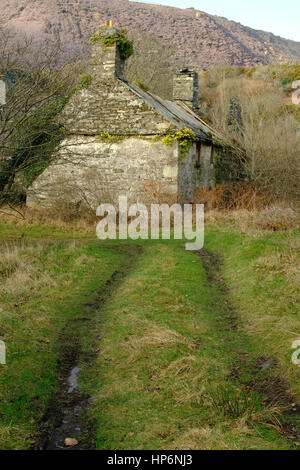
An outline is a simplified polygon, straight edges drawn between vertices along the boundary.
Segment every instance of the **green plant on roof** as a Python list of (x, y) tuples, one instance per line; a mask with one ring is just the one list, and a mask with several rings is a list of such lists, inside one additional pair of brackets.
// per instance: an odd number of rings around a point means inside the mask
[(190, 149), (193, 144), (197, 139), (195, 134), (192, 130), (188, 128), (184, 128), (176, 133), (177, 134), (172, 134), (164, 136), (162, 139), (162, 143), (167, 146), (172, 146), (175, 140), (176, 141), (178, 142), (181, 150), (181, 156), (184, 161), (185, 158), (188, 154)]
[(115, 32), (115, 33), (104, 36), (101, 35), (101, 29), (96, 32), (96, 33), (92, 35), (90, 39), (93, 43), (97, 42), (101, 42), (105, 47), (109, 47), (114, 45), (118, 45), (121, 59), (125, 60), (129, 58), (133, 53), (133, 41), (130, 41), (127, 37), (127, 31), (124, 29)]
[(136, 85), (141, 89), (144, 91), (149, 91), (149, 87), (143, 82), (140, 81), (136, 82)]
[(87, 76), (83, 76), (80, 81), (76, 86), (71, 89), (71, 94), (73, 94), (80, 90), (87, 89), (90, 85), (92, 81), (92, 79), (90, 75), (85, 75)]

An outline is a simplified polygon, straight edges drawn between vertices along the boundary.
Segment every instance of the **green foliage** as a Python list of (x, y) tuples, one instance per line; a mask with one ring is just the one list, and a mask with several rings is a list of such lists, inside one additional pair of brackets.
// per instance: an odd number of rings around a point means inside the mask
[(119, 48), (120, 54), (121, 59), (125, 60), (129, 58), (133, 53), (133, 41), (130, 41), (127, 37), (127, 31), (124, 29), (118, 31), (113, 34), (105, 36), (101, 36), (101, 30), (97, 31), (94, 35), (92, 35), (90, 39), (93, 43), (97, 42), (101, 42), (105, 47), (109, 47), (116, 44)]
[(283, 86), (292, 83), (293, 81), (300, 80), (300, 65), (285, 65), (287, 66), (282, 66), (281, 77), (281, 82)]
[(120, 142), (125, 138), (124, 136), (112, 135), (108, 132), (106, 131), (97, 136), (97, 139), (101, 140), (102, 142), (109, 143), (116, 143)]
[(136, 83), (137, 86), (144, 91), (147, 91), (145, 92), (149, 91), (149, 87), (143, 82), (140, 82), (140, 81)]
[(90, 86), (92, 81), (92, 77), (89, 75), (85, 75), (87, 76), (83, 76), (78, 84), (71, 90), (71, 94), (73, 94), (80, 90), (85, 89), (86, 89)]
[(290, 77), (283, 77), (281, 81), (281, 84), (284, 86), (288, 84), (292, 83), (292, 78)]
[(188, 128), (184, 128), (184, 129), (179, 131), (175, 134), (173, 134), (167, 135), (162, 138), (162, 143), (167, 146), (172, 146), (175, 140), (176, 141), (178, 142), (181, 150), (181, 155), (183, 160), (184, 160), (186, 156), (187, 156), (192, 145), (196, 140), (196, 136), (194, 132), (190, 129)]

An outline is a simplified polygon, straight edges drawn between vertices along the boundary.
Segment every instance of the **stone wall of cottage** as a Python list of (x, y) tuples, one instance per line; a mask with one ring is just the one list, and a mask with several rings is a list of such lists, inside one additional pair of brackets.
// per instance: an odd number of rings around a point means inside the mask
[(160, 141), (154, 142), (152, 138), (129, 137), (115, 143), (102, 142), (90, 136), (73, 136), (66, 141), (62, 142), (56, 161), (39, 176), (29, 190), (27, 197), (27, 205), (51, 206), (63, 203), (88, 208), (95, 210), (100, 203), (118, 203), (118, 196), (127, 195), (130, 203), (143, 202), (160, 202), (157, 192), (169, 194), (172, 200), (177, 198), (178, 188), (178, 170), (179, 150), (176, 142), (171, 148), (164, 145)]
[(203, 142), (199, 142), (193, 144), (184, 160), (180, 159), (179, 162), (179, 176), (178, 183), (180, 198), (181, 202), (188, 203), (192, 202), (194, 199), (195, 190), (200, 187), (206, 189), (213, 188), (215, 185), (215, 150), (211, 144)]
[(197, 146), (195, 142), (191, 147), (187, 156), (183, 160), (181, 156), (179, 160), (178, 179), (178, 190), (181, 203), (189, 203), (192, 201), (195, 188), (197, 183), (196, 152)]
[(70, 134), (85, 135), (91, 136), (100, 134), (106, 132), (113, 135), (155, 135), (161, 132), (166, 133), (171, 132), (175, 127), (166, 119), (149, 105), (141, 98), (134, 94), (123, 82), (116, 78), (112, 78), (97, 84), (92, 77), (92, 83), (88, 88), (78, 91), (70, 100), (61, 114), (59, 120)]
[(196, 187), (202, 187), (208, 189), (215, 187), (215, 155), (216, 149), (212, 144), (202, 142), (200, 148), (200, 160), (197, 164), (197, 176)]

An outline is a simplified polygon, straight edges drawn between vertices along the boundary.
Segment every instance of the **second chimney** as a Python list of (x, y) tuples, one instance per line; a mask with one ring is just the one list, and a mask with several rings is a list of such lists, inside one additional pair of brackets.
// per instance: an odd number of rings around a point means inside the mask
[(188, 69), (181, 69), (180, 71), (175, 73), (173, 80), (173, 100), (179, 103), (184, 102), (192, 108), (196, 110), (198, 109), (198, 75), (195, 71)]

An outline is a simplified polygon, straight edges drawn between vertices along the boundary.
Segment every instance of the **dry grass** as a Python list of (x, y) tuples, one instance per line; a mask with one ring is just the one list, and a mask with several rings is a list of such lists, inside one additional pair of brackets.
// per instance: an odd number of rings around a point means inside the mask
[(150, 322), (146, 322), (138, 322), (135, 327), (135, 332), (134, 336), (130, 337), (124, 342), (123, 347), (128, 355), (128, 361), (131, 363), (137, 361), (142, 356), (149, 353), (149, 348), (157, 349), (158, 348), (162, 348), (166, 346), (185, 344), (190, 344), (190, 342), (176, 331), (166, 327), (160, 326)]
[[(92, 393), (101, 397), (95, 404), (94, 415), (98, 421), (99, 448), (140, 449), (200, 449), (205, 450), (228, 449), (269, 449), (284, 448), (284, 439), (280, 442), (281, 411), (279, 407), (264, 407), (253, 390), (246, 392), (243, 385), (231, 381), (231, 364), (227, 356), (228, 350), (211, 324), (212, 314), (205, 309), (207, 287), (203, 287), (201, 262), (191, 257), (180, 248), (167, 244), (144, 246), (145, 254), (133, 273), (124, 281), (106, 307), (102, 317), (100, 329), (103, 336), (97, 364), (98, 382)], [(266, 436), (260, 434), (265, 427), (269, 428)], [(225, 390), (222, 397), (216, 393), (221, 390)], [(175, 294), (170, 298), (171, 291)]]
[(292, 229), (296, 229), (300, 227), (300, 212), (298, 207), (279, 205), (271, 205), (271, 206), (258, 209), (249, 209), (245, 208), (232, 210), (220, 210), (216, 209), (208, 210), (205, 215), (206, 224), (210, 226), (216, 226), (220, 227), (226, 225), (226, 229), (235, 228), (245, 234), (262, 233), (266, 231), (270, 231), (274, 232), (279, 231), (286, 231)]
[(18, 254), (18, 250), (16, 247), (12, 249), (8, 249), (10, 248), (4, 250), (0, 259), (0, 277), (2, 278), (6, 278), (12, 275), (20, 266), (20, 260)]
[(82, 209), (60, 202), (48, 208), (39, 207), (31, 208), (26, 206), (26, 205), (18, 207), (16, 212), (15, 208), (7, 207), (2, 207), (0, 210), (0, 217), (2, 221), (16, 224), (19, 227), (25, 227), (35, 225), (50, 226), (54, 226), (59, 229), (67, 229), (72, 228), (77, 229), (85, 233), (95, 233), (96, 226), (98, 222), (95, 213), (87, 209)]
[[(1, 267), (0, 286), (0, 338), (6, 343), (7, 365), (0, 367), (0, 449), (28, 449), (37, 433), (37, 429), (53, 390), (57, 369), (59, 336), (69, 319), (82, 316), (83, 305), (91, 295), (93, 299), (96, 292), (105, 280), (110, 278), (113, 269), (117, 269), (118, 257), (114, 258), (114, 253), (105, 250), (99, 264), (99, 248), (82, 241), (58, 241), (49, 239), (52, 231), (44, 229), (42, 235), (34, 228), (31, 232), (39, 239), (15, 238), (25, 231), (14, 226), (11, 232), (4, 226), (7, 236), (14, 235), (14, 239), (1, 243), (0, 252)], [(91, 338), (87, 336), (86, 343)]]
[[(102, 337), (99, 359), (99, 387), (94, 394), (100, 394), (106, 404), (100, 410), (101, 421), (107, 419), (105, 432), (110, 432), (110, 423), (117, 419), (112, 431), (120, 441), (116, 445), (134, 447), (161, 438), (164, 446), (173, 449), (271, 449), (286, 445), (258, 434), (257, 427), (268, 426), (280, 433), (280, 409), (276, 407), (261, 409), (250, 402), (232, 396), (218, 397), (212, 393), (221, 384), (228, 383), (228, 366), (223, 355), (217, 355), (222, 344), (202, 311), (207, 301), (203, 283), (200, 258), (195, 257), (192, 262), (189, 254), (171, 244), (165, 243), (145, 246), (145, 255), (134, 271), (124, 280), (104, 311), (100, 329)], [(277, 234), (270, 226), (270, 220), (278, 221), (285, 208), (273, 206), (267, 209), (256, 210), (210, 211), (207, 218), (209, 227), (220, 236), (218, 246), (225, 255), (225, 274), (230, 291), (246, 330), (252, 338), (258, 339), (263, 350), (279, 358), (280, 365), (285, 368), (284, 376), (294, 376), (294, 367), (287, 355), (292, 339), (298, 339), (299, 323), (298, 316), (287, 310), (290, 301), (297, 307), (297, 283), (299, 278), (298, 261), (299, 240), (280, 227)], [(24, 300), (38, 290), (41, 283), (51, 284), (46, 273), (41, 274), (41, 267), (37, 258), (43, 251), (44, 243), (28, 244), (24, 241), (7, 246), (3, 251), (3, 292), (15, 302), (12, 286), (16, 284), (20, 289), (19, 297)], [(264, 247), (260, 240), (268, 240), (277, 236), (278, 243), (242, 264), (243, 256), (252, 253), (252, 243)], [(70, 243), (67, 249), (74, 258), (73, 265), (89, 264), (90, 258), (85, 254), (76, 254), (76, 244)], [(287, 208), (284, 221), (285, 227), (298, 226), (298, 213), (294, 208)], [(136, 442), (123, 433), (129, 422), (136, 433)], [(42, 324), (46, 321), (47, 313), (41, 310), (35, 320)], [(284, 278), (284, 284), (274, 287), (273, 282), (279, 276)], [(232, 238), (241, 233), (245, 234), (232, 244)], [(178, 424), (181, 420), (186, 423), (184, 430), (179, 429)], [(263, 228), (260, 222), (267, 218), (269, 222)], [(195, 423), (195, 407), (199, 413)], [(69, 278), (63, 277), (66, 287)], [(140, 419), (144, 426), (136, 424)], [(49, 253), (48, 260), (55, 255)], [(21, 285), (26, 288), (23, 294)], [(186, 412), (190, 413), (187, 421)]]
[[(16, 442), (14, 449), (15, 450), (23, 450), (24, 448), (23, 440), (24, 438), (24, 427), (15, 425), (0, 425), (0, 449), (5, 449), (7, 448), (7, 444), (12, 437), (13, 435), (13, 438)], [(34, 442), (32, 438), (32, 443)]]
[(254, 268), (261, 272), (263, 271), (265, 274), (270, 276), (275, 275), (281, 274), (285, 276), (290, 282), (294, 282), (298, 286), (300, 282), (300, 266), (299, 257), (296, 250), (300, 250), (300, 245), (298, 240), (298, 246), (294, 248), (289, 248), (283, 253), (279, 252), (273, 255), (260, 257), (256, 260), (251, 263)]
[[(192, 428), (186, 431), (169, 446), (169, 450), (204, 450), (208, 451), (213, 450), (248, 450), (260, 448), (261, 450), (263, 447), (263, 441), (259, 439), (251, 440), (247, 447), (243, 447), (243, 441), (244, 443), (246, 438), (253, 435), (253, 431), (242, 421), (237, 422), (236, 428), (232, 429), (232, 423), (225, 423), (211, 428), (208, 422), (206, 426), (197, 428)], [(270, 444), (265, 445), (265, 449), (270, 451)]]
[(273, 206), (259, 211), (237, 211), (222, 213), (216, 211), (209, 213), (207, 226), (213, 230), (214, 235), (214, 243), (207, 245), (209, 249), (218, 251), (223, 261), (223, 267), (226, 283), (229, 288), (232, 300), (238, 311), (246, 331), (255, 340), (262, 357), (268, 357), (277, 358), (281, 374), (295, 396), (299, 396), (299, 369), (291, 362), (292, 348), (292, 343), (300, 337), (299, 307), (300, 301), (299, 287), (300, 283), (300, 270), (299, 213), (296, 208), (280, 206)]
[[(225, 419), (216, 425), (212, 425), (209, 421), (204, 426), (189, 429), (177, 438), (168, 448), (170, 450), (238, 450), (255, 450), (258, 448), (268, 450), (277, 449), (276, 442), (266, 444), (259, 437), (255, 437), (253, 426), (261, 424), (261, 425), (271, 427), (281, 433), (282, 427), (281, 423), (282, 413), (281, 408), (274, 407), (257, 412), (244, 413), (242, 416), (237, 416), (234, 421)], [(245, 446), (245, 441), (248, 444)]]
[(253, 222), (253, 227), (258, 229), (275, 231), (292, 229), (300, 226), (300, 212), (292, 208), (288, 207), (284, 208), (274, 206), (263, 210), (255, 215)]
[(46, 285), (52, 288), (56, 288), (56, 284), (49, 274), (41, 271), (38, 259), (42, 252), (46, 248), (46, 244), (38, 242), (28, 246), (24, 241), (4, 245), (1, 250), (0, 272), (2, 279), (0, 290), (0, 294), (8, 299), (12, 299), (19, 303), (25, 302), (35, 294), (41, 287)]

